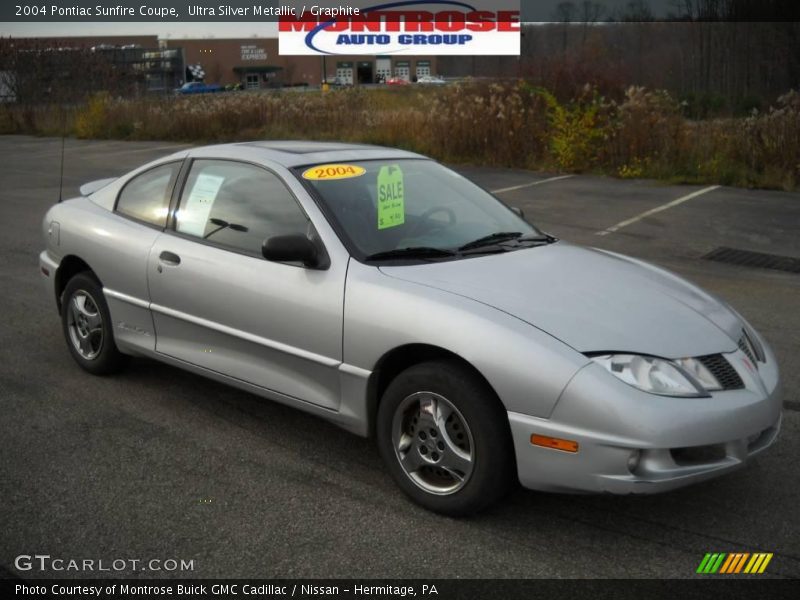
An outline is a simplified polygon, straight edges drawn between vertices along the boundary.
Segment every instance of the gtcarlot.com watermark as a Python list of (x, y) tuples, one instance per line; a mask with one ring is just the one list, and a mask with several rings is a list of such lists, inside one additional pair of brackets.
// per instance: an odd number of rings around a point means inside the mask
[(104, 559), (83, 558), (79, 559), (71, 558), (54, 557), (44, 554), (23, 555), (16, 556), (14, 563), (16, 570), (24, 572), (63, 572), (106, 573), (140, 571), (167, 572), (182, 572), (195, 571), (195, 560), (173, 559), (146, 559), (126, 558)]

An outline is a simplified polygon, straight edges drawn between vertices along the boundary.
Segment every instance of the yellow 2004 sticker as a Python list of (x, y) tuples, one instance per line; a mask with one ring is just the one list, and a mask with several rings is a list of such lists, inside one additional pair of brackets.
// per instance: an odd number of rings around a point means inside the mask
[(365, 174), (366, 170), (360, 166), (345, 164), (327, 164), (312, 167), (304, 171), (302, 175), (304, 179), (314, 181), (343, 179), (359, 177)]
[(390, 165), (381, 167), (378, 175), (377, 182), (378, 202), (377, 206), (378, 218), (378, 229), (380, 230), (398, 226), (403, 224), (405, 219), (404, 202), (404, 181), (402, 169), (397, 165)]

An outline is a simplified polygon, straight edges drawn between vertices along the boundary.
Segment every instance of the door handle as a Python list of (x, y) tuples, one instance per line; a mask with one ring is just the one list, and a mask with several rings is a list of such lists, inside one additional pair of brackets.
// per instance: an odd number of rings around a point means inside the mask
[(176, 254), (172, 252), (166, 250), (161, 252), (159, 256), (159, 260), (163, 263), (168, 265), (175, 266), (179, 265), (181, 261), (180, 257)]

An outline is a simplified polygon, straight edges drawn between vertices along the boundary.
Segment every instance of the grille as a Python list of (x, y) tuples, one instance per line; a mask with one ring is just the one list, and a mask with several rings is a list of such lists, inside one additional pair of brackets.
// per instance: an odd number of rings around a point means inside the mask
[(739, 375), (725, 357), (720, 354), (715, 354), (697, 358), (711, 373), (718, 381), (723, 390), (733, 390), (744, 389), (744, 383)]

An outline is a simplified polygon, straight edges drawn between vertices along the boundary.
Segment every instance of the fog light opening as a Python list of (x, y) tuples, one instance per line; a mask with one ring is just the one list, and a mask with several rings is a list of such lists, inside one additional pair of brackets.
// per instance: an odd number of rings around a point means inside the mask
[(633, 474), (635, 472), (639, 465), (641, 457), (641, 451), (637, 449), (632, 451), (627, 463), (629, 471)]

